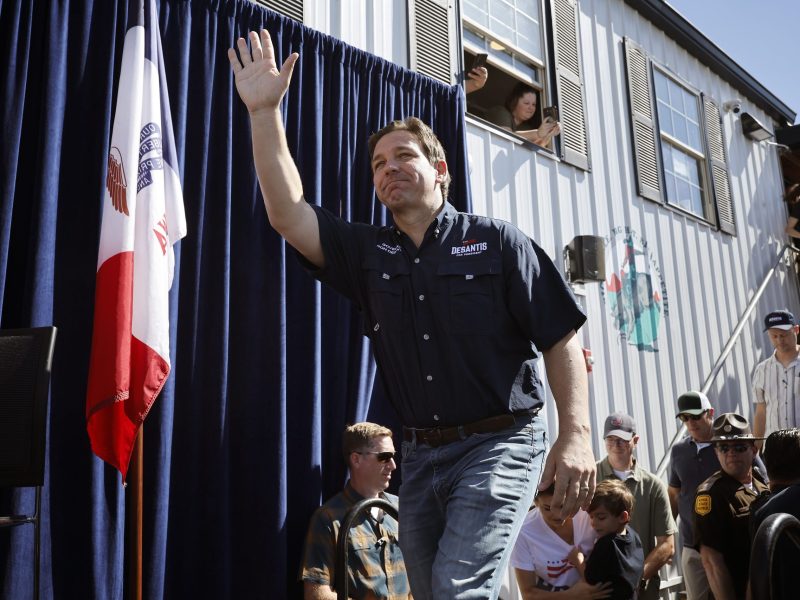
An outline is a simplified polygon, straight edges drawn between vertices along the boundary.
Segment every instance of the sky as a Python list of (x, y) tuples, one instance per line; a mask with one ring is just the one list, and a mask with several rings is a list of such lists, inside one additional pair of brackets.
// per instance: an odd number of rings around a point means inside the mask
[(800, 0), (666, 0), (669, 4), (794, 112), (800, 111), (800, 66), (798, 48), (800, 33)]

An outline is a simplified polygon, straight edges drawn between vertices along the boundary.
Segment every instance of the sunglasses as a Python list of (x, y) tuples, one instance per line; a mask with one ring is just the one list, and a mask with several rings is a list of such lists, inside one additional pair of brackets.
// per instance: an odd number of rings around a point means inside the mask
[(395, 458), (396, 454), (397, 453), (388, 451), (384, 452), (379, 452), (366, 451), (362, 452), (357, 452), (358, 454), (365, 455), (375, 455), (377, 460), (382, 463), (386, 463)]
[(622, 447), (629, 446), (632, 440), (625, 440), (621, 438), (615, 437), (605, 437), (605, 443), (610, 446), (615, 446)]
[(690, 420), (695, 421), (700, 420), (706, 414), (706, 410), (704, 412), (697, 415), (683, 414), (678, 415), (679, 420), (684, 423)]
[(737, 453), (743, 453), (753, 447), (749, 444), (715, 444), (715, 449), (726, 455), (730, 451)]

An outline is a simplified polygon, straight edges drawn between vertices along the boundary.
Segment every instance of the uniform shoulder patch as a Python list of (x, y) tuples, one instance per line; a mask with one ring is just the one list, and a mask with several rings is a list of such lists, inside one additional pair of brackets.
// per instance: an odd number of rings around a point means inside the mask
[(705, 516), (711, 512), (712, 502), (712, 497), (708, 494), (698, 494), (695, 499), (694, 508), (695, 513), (701, 516)]

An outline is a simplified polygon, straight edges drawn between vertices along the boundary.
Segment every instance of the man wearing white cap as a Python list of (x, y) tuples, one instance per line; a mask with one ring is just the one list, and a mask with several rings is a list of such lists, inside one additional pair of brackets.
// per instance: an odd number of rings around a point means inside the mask
[(753, 419), (753, 430), (756, 438), (765, 438), (774, 431), (800, 426), (800, 347), (798, 343), (798, 324), (793, 314), (784, 308), (770, 313), (765, 318), (764, 327), (775, 350), (771, 356), (757, 365), (753, 375), (753, 387), (755, 407)]
[(686, 592), (689, 600), (705, 600), (708, 596), (710, 588), (700, 555), (694, 544), (693, 517), (693, 508), (697, 487), (721, 467), (710, 441), (713, 436), (713, 423), (714, 409), (705, 393), (697, 391), (689, 391), (678, 397), (678, 418), (685, 424), (688, 434), (685, 438), (671, 448), (669, 484), (668, 489), (673, 516), (680, 516), (680, 536), (682, 544), (681, 563)]
[(625, 413), (612, 413), (605, 421), (604, 434), (607, 456), (597, 464), (597, 482), (609, 479), (618, 479), (623, 481), (634, 497), (634, 503), (630, 523), (641, 539), (645, 559), (641, 585), (637, 595), (638, 600), (647, 600), (659, 597), (660, 582), (659, 569), (673, 557), (675, 547), (674, 534), (677, 529), (671, 510), (666, 486), (659, 478), (639, 466), (633, 456), (633, 452), (639, 440), (634, 419)]

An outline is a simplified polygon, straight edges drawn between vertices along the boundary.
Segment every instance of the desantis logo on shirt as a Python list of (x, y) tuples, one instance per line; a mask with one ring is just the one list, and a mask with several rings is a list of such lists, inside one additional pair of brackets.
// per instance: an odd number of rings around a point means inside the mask
[(395, 255), (401, 251), (401, 247), (398, 245), (392, 245), (382, 242), (377, 244), (377, 249), (387, 253), (391, 255)]
[(488, 242), (479, 242), (474, 239), (462, 241), (460, 245), (451, 247), (451, 255), (463, 256), (478, 255), (482, 253), (488, 249)]

